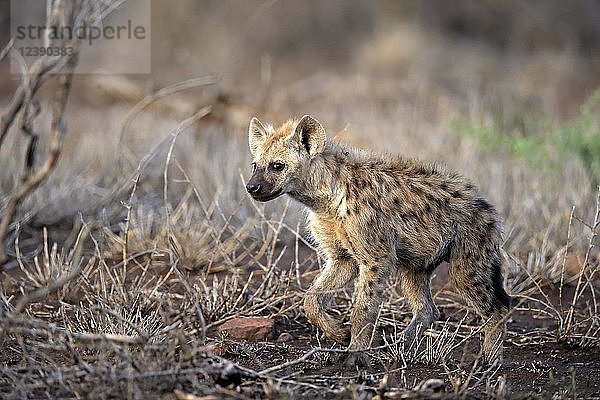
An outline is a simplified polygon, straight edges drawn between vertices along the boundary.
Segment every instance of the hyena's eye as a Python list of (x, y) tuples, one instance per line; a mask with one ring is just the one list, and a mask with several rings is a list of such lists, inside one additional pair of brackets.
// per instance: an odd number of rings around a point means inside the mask
[(269, 164), (269, 169), (275, 171), (281, 171), (285, 168), (285, 164), (281, 162), (273, 162)]
[(252, 168), (252, 172), (253, 174), (256, 170), (257, 166), (255, 162), (253, 162), (251, 164)]

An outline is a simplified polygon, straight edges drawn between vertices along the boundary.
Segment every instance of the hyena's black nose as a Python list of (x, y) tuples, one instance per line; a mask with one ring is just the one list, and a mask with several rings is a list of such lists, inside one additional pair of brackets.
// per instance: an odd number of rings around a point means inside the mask
[(250, 193), (257, 193), (260, 189), (261, 188), (260, 184), (250, 183), (246, 186), (247, 191)]

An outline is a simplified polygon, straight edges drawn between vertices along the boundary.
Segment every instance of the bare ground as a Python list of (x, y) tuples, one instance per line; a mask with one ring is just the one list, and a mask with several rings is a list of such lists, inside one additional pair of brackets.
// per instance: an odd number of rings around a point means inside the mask
[[(434, 282), (436, 297), (442, 316), (415, 350), (403, 350), (393, 343), (394, 336), (410, 318), (397, 287), (389, 286), (390, 297), (382, 309), (378, 334), (387, 339), (374, 345), (390, 345), (370, 352), (370, 367), (360, 369), (343, 364), (347, 354), (310, 325), (297, 306), (303, 295), (289, 282), (280, 297), (285, 272), (272, 268), (265, 274), (259, 274), (250, 282), (245, 296), (257, 295), (261, 287), (272, 286), (271, 300), (242, 302), (239, 310), (231, 309), (210, 321), (207, 304), (185, 298), (193, 291), (198, 295), (198, 283), (213, 280), (209, 295), (225, 309), (228, 299), (218, 297), (236, 294), (231, 285), (239, 271), (246, 282), (251, 268), (213, 274), (179, 271), (164, 267), (145, 272), (140, 262), (127, 277), (128, 295), (139, 299), (125, 299), (115, 294), (107, 308), (92, 312), (95, 286), (75, 285), (68, 293), (54, 293), (41, 301), (32, 303), (7, 326), (0, 358), (3, 367), (0, 377), (0, 392), (7, 398), (26, 396), (30, 398), (89, 396), (93, 397), (194, 398), (211, 395), (220, 398), (373, 398), (488, 398), (492, 397), (527, 398), (593, 398), (600, 393), (600, 362), (597, 333), (586, 342), (575, 335), (562, 339), (557, 338), (557, 320), (548, 316), (534, 298), (519, 304), (509, 322), (502, 366), (489, 368), (478, 364), (478, 319), (469, 314), (445, 282), (445, 266), (440, 268)], [(219, 322), (238, 315), (271, 315), (275, 320), (274, 330), (266, 340), (257, 342), (232, 340), (216, 332)], [(95, 337), (84, 337), (82, 326), (89, 331), (99, 330), (102, 314), (114, 319), (112, 329), (121, 321), (132, 326), (119, 334), (105, 326)], [(9, 297), (17, 296), (23, 273), (16, 269), (4, 276), (3, 281), (14, 283), (4, 288)], [(164, 332), (147, 336), (152, 328), (143, 321), (159, 309)], [(344, 315), (349, 306), (348, 293), (341, 293), (336, 309)], [(549, 285), (544, 288), (549, 299), (558, 303), (558, 291)], [(314, 277), (314, 266), (301, 273), (301, 285)], [(574, 284), (565, 284), (562, 295), (566, 300), (573, 295)], [(578, 307), (589, 306), (593, 299), (585, 294), (579, 298)], [(278, 280), (262, 286), (264, 276), (280, 275)], [(300, 246), (300, 257), (314, 257), (311, 250)], [(143, 293), (144, 286), (155, 291), (154, 301)], [(86, 312), (98, 319), (97, 324), (83, 319)], [(129, 315), (118, 303), (129, 303)], [(164, 279), (163, 288), (149, 283)], [(198, 319), (200, 309), (208, 319)], [(114, 291), (115, 287), (105, 285), (103, 290)], [(169, 293), (172, 299), (156, 299)], [(448, 352), (440, 358), (437, 352)]]

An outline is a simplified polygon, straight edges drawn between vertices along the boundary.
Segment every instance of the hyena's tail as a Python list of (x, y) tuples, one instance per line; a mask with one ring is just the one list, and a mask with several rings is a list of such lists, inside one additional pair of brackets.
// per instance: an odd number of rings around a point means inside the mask
[(498, 312), (507, 312), (511, 305), (511, 298), (506, 291), (504, 287), (502, 272), (502, 262), (499, 254), (489, 255), (486, 261), (482, 256), (471, 253), (468, 259), (460, 258), (453, 261), (450, 266), (449, 272), (452, 279), (458, 290), (469, 302), (476, 310), (480, 314), (487, 317)]
[(506, 320), (511, 303), (511, 299), (504, 288), (502, 273), (502, 260), (498, 245), (487, 248), (483, 246), (474, 251), (468, 252), (468, 256), (460, 255), (452, 262), (449, 270), (450, 275), (458, 290), (468, 301), (485, 322), (484, 333), (484, 342), (482, 348), (484, 356), (489, 362), (500, 358)]

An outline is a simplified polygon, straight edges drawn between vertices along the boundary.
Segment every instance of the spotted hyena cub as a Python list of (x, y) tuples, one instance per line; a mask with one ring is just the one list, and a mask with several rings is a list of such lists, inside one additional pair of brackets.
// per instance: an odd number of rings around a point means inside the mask
[[(403, 332), (407, 344), (413, 343), (417, 331), (423, 331), (439, 317), (430, 289), (431, 273), (444, 261), (450, 262), (449, 273), (458, 290), (469, 302), (485, 321), (482, 349), (486, 359), (491, 362), (499, 358), (510, 298), (504, 290), (501, 269), (501, 223), (495, 208), (479, 194), (475, 186), (462, 176), (433, 165), (389, 155), (379, 155), (352, 148), (327, 137), (323, 126), (311, 116), (290, 120), (275, 129), (253, 117), (249, 126), (249, 145), (253, 158), (253, 174), (245, 188), (256, 201), (268, 201), (286, 193), (309, 208), (308, 222), (310, 230), (327, 263), (306, 295), (304, 307), (308, 319), (329, 337), (354, 349), (369, 347), (386, 282), (395, 273), (399, 273), (407, 300), (413, 312), (413, 318)], [(326, 312), (334, 294), (354, 279), (355, 287), (350, 330)]]

